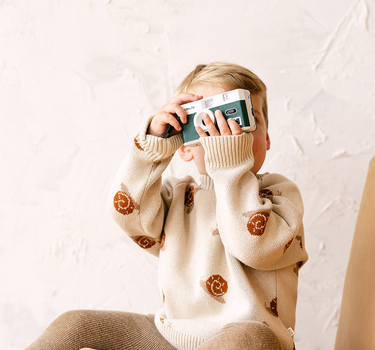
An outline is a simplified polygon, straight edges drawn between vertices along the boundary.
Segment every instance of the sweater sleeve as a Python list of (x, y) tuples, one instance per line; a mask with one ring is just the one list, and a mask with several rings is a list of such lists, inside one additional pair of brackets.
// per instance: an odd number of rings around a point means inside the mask
[(267, 270), (279, 269), (296, 264), (300, 267), (307, 259), (304, 243), (304, 235), (302, 219), (303, 215), (303, 206), (301, 196), (296, 185), (281, 175), (276, 174), (254, 175), (250, 170), (253, 165), (253, 155), (252, 150), (253, 136), (247, 132), (237, 136), (223, 136), (200, 138), (205, 151), (205, 160), (207, 172), (214, 181), (217, 200), (217, 211), (218, 229), (223, 243), (227, 251), (243, 263), (256, 269)]
[(154, 255), (159, 256), (160, 243), (165, 217), (173, 191), (167, 187), (162, 187), (161, 175), (170, 162), (175, 152), (182, 145), (182, 138), (180, 134), (167, 139), (147, 135), (147, 130), (152, 118), (148, 118), (141, 126), (132, 143), (128, 154), (114, 179), (108, 200), (108, 208), (113, 218), (117, 223), (133, 241), (141, 247)]

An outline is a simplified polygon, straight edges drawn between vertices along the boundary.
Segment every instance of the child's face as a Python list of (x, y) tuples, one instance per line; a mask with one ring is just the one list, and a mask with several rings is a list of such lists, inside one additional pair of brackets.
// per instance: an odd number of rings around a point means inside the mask
[[(257, 125), (257, 129), (252, 133), (254, 138), (253, 145), (254, 164), (251, 170), (255, 175), (260, 170), (264, 162), (266, 156), (266, 152), (270, 149), (270, 140), (265, 122), (264, 116), (262, 110), (262, 104), (263, 102), (261, 96), (256, 94), (251, 95)], [(205, 152), (202, 146), (195, 147), (189, 147), (192, 153), (198, 170), (200, 174), (208, 175), (206, 171), (204, 159)], [(197, 95), (201, 95), (205, 98), (229, 91), (228, 90), (218, 86), (201, 86), (196, 88), (191, 92)]]

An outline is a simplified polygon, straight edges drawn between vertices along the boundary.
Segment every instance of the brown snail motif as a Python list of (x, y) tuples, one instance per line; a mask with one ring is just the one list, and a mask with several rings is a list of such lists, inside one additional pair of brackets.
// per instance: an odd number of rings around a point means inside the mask
[(223, 304), (225, 303), (225, 301), (223, 297), (228, 291), (228, 284), (227, 282), (222, 276), (218, 275), (211, 275), (206, 281), (202, 280), (200, 280), (200, 285), (207, 294), (217, 301)]
[(155, 245), (156, 243), (156, 242), (152, 237), (144, 236), (137, 236), (135, 237), (131, 237), (135, 243), (139, 246), (144, 249), (148, 249)]
[(194, 205), (194, 199), (195, 195), (200, 189), (201, 188), (196, 188), (192, 185), (190, 186), (189, 186), (185, 193), (185, 197), (184, 204), (188, 209), (187, 210), (188, 215), (193, 209)]
[(249, 217), (248, 223), (247, 224), (247, 228), (250, 234), (253, 235), (259, 236), (263, 234), (266, 228), (267, 223), (270, 216), (270, 212), (268, 211), (259, 211), (257, 212), (248, 212), (243, 214), (244, 216)]
[(139, 209), (139, 205), (135, 202), (129, 193), (129, 191), (126, 186), (122, 183), (121, 186), (121, 190), (116, 193), (114, 197), (114, 206), (116, 210), (120, 213), (124, 215), (128, 215), (132, 213), (135, 209)]
[(213, 275), (207, 279), (206, 284), (207, 291), (216, 297), (220, 297), (227, 293), (228, 287), (227, 281), (219, 275)]

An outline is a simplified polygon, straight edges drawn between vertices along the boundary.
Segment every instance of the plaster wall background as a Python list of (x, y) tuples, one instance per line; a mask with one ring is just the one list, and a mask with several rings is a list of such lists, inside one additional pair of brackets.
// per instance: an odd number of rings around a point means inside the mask
[[(353, 232), (369, 161), (375, 153), (375, 2), (368, 0), (283, 0), (186, 1), (179, 0), (0, 0), (0, 331), (0, 348), (6, 350), (22, 350), (37, 337), (53, 319), (67, 310), (81, 308), (119, 310), (146, 313), (156, 312), (162, 303), (157, 286), (157, 259), (143, 252), (126, 237), (111, 219), (105, 208), (109, 186), (129, 147), (130, 142), (141, 121), (166, 103), (181, 80), (196, 64), (222, 60), (242, 64), (257, 73), (268, 87), (271, 145), (263, 171), (282, 173), (297, 183), (303, 195), (305, 206), (305, 233), (310, 260), (301, 271), (295, 342), (298, 350), (333, 349), (340, 308), (341, 295)], [(167, 173), (180, 176), (188, 172), (197, 175), (193, 167), (175, 158)]]

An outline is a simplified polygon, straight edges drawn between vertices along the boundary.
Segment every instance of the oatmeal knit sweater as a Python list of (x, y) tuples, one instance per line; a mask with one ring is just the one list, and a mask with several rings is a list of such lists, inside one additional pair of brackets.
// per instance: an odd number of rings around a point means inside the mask
[(155, 315), (155, 323), (159, 331), (172, 345), (181, 350), (193, 350), (207, 339), (217, 334), (225, 324), (244, 321), (257, 321), (267, 324), (278, 336), (286, 350), (293, 350), (293, 339), (287, 328), (294, 328), (297, 295), (298, 271), (307, 259), (302, 221), (303, 207), (299, 191), (295, 184), (279, 174), (254, 175), (250, 170), (253, 164), (252, 144), (253, 136), (247, 133), (236, 136), (223, 136), (202, 138), (201, 142), (205, 150), (206, 169), (209, 175), (201, 175), (199, 185), (189, 176), (182, 179), (171, 178), (162, 182), (161, 175), (182, 143), (181, 134), (165, 139), (146, 134), (151, 117), (141, 127), (135, 138), (130, 151), (116, 177), (111, 192), (109, 206), (113, 218), (133, 241), (143, 249), (159, 257), (159, 285), (164, 307)]

